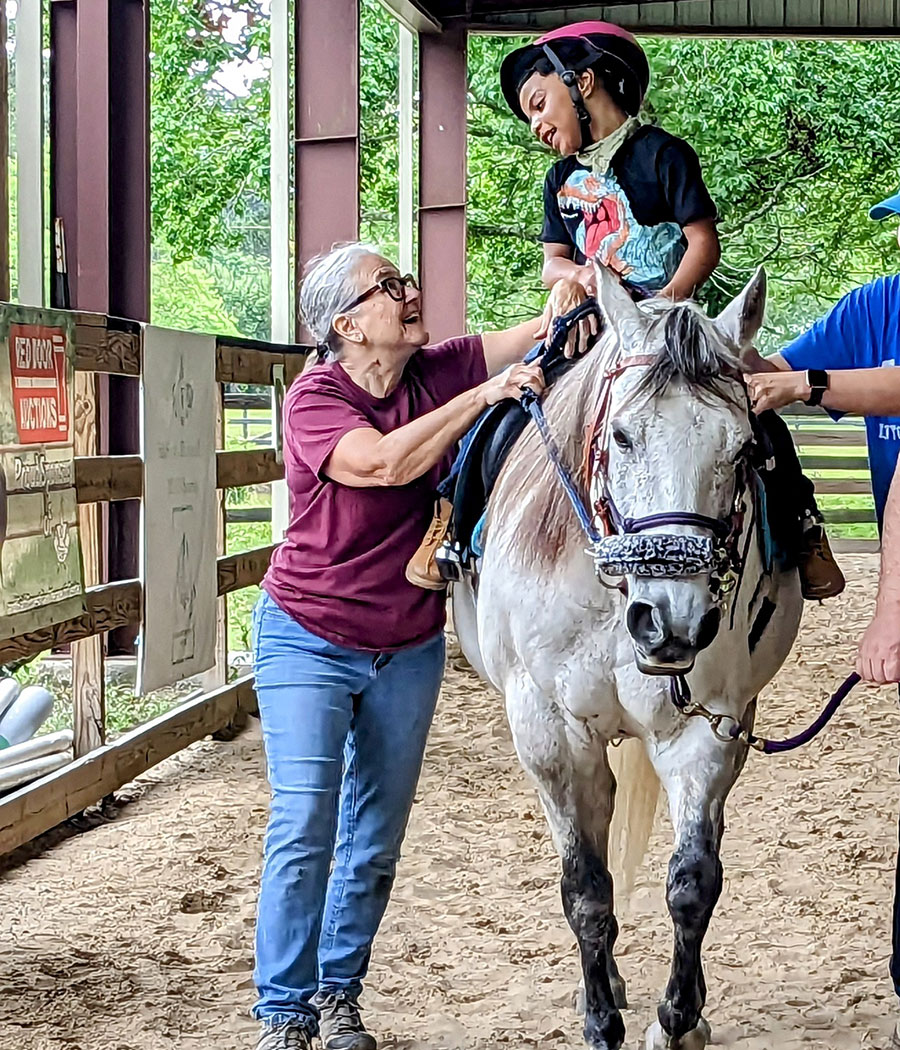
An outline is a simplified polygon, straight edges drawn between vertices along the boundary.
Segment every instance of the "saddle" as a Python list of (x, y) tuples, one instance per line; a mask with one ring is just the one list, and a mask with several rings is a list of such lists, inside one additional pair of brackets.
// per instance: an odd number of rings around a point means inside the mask
[[(463, 567), (471, 565), (473, 534), (484, 513), (495, 482), (510, 451), (530, 421), (530, 416), (518, 401), (504, 400), (492, 406), (483, 413), (463, 440), (452, 473), (439, 487), (440, 494), (452, 504), (450, 531), (453, 560)], [(564, 350), (570, 329), (586, 316), (598, 313), (594, 299), (588, 299), (574, 310), (556, 321), (552, 339), (547, 343), (538, 344), (524, 357), (526, 362), (539, 360), (548, 387), (575, 364), (577, 359), (565, 357)]]

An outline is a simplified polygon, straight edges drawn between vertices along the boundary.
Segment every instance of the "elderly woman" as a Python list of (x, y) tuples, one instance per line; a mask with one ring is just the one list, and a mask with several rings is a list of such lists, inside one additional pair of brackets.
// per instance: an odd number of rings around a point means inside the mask
[(253, 1013), (264, 1025), (257, 1050), (306, 1050), (318, 1031), (326, 1050), (374, 1050), (376, 1043), (360, 1021), (358, 1001), (377, 928), (387, 905), (444, 667), (444, 595), (409, 584), (403, 571), (430, 522), (436, 483), (448, 469), (455, 444), (488, 405), (544, 386), (539, 367), (520, 363), (540, 323), (428, 345), (416, 283), (371, 247), (349, 243), (313, 261), (301, 287), (300, 306), (306, 325), (319, 341), (319, 361), (293, 384), (285, 403), (285, 464), (293, 511), (285, 540), (274, 554), (253, 619), (255, 674), (272, 797), (258, 909), (255, 980), (260, 996)]

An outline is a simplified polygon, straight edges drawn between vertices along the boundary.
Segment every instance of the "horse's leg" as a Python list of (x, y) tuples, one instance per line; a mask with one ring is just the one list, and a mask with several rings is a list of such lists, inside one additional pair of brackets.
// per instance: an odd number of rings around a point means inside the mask
[(719, 852), (724, 825), (724, 802), (742, 767), (746, 751), (736, 744), (719, 742), (706, 723), (698, 719), (688, 725), (677, 739), (664, 742), (666, 746), (651, 750), (651, 758), (668, 795), (676, 845), (669, 864), (666, 899), (674, 927), (674, 954), (669, 981), (657, 1014), (659, 1019), (647, 1032), (646, 1050), (703, 1050), (710, 1037), (709, 1025), (702, 1016), (707, 991), (701, 961), (701, 946), (722, 888), (722, 868)]
[(618, 1050), (624, 1041), (625, 1029), (619, 1004), (624, 997), (624, 985), (615, 966), (612, 953), (618, 930), (613, 911), (613, 886), (607, 863), (608, 828), (612, 810), (615, 785), (606, 757), (604, 742), (597, 740), (590, 744), (590, 750), (581, 750), (580, 743), (556, 753), (557, 761), (549, 766), (525, 760), (526, 766), (538, 779), (541, 798), (555, 843), (562, 861), (561, 893), (565, 915), (579, 945), (584, 983), (584, 1038), (591, 1050)]

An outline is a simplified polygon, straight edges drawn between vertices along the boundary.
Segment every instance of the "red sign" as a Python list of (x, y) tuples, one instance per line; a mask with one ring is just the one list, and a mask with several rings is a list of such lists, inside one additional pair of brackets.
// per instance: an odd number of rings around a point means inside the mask
[(62, 328), (39, 325), (14, 323), (10, 325), (9, 348), (15, 415), (20, 444), (31, 444), (69, 441), (70, 429), (66, 359), (66, 335)]

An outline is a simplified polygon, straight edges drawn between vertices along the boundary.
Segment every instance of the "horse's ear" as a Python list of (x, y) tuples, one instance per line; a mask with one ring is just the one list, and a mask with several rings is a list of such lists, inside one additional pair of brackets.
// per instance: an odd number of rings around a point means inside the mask
[(753, 277), (742, 291), (720, 314), (715, 321), (716, 326), (741, 350), (750, 348), (763, 322), (767, 291), (767, 277), (763, 267), (759, 267)]
[(639, 308), (613, 271), (595, 259), (594, 264), (597, 290), (596, 297), (602, 313), (612, 328), (622, 334), (627, 326), (641, 323), (643, 319)]

